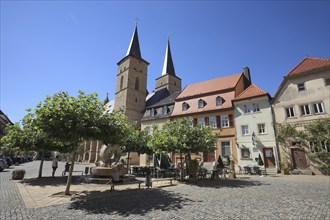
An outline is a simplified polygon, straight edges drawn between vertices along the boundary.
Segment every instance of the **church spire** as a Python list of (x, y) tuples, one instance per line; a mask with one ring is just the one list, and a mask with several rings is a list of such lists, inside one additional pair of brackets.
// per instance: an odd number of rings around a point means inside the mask
[(126, 56), (131, 55), (139, 59), (143, 59), (141, 57), (140, 47), (139, 45), (138, 34), (137, 27), (137, 23), (135, 23), (135, 27), (134, 32), (132, 36), (130, 44), (128, 49), (127, 52)]
[(176, 76), (174, 67), (172, 59), (170, 47), (170, 42), (168, 37), (168, 39), (167, 46), (165, 56), (163, 68), (162, 72), (162, 76), (169, 74), (168, 75)]

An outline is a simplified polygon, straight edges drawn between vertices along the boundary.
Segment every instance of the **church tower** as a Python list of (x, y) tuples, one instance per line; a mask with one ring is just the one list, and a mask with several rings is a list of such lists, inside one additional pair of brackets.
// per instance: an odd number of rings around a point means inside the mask
[(125, 107), (126, 109), (126, 115), (130, 121), (135, 121), (139, 124), (144, 113), (146, 104), (147, 88), (147, 70), (149, 63), (141, 57), (140, 47), (138, 37), (137, 24), (135, 27), (132, 38), (125, 57), (117, 63), (118, 67), (115, 96), (114, 111), (117, 111)]
[(162, 73), (162, 76), (156, 79), (156, 91), (165, 88), (169, 91), (170, 95), (176, 92), (181, 91), (181, 80), (180, 78), (176, 76), (171, 54), (169, 38), (167, 44), (167, 45), (164, 62)]

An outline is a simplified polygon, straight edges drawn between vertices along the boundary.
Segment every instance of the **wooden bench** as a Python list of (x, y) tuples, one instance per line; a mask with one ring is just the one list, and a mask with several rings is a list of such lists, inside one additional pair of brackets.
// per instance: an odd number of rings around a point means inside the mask
[(159, 178), (155, 179), (155, 178), (150, 181), (153, 183), (155, 182), (168, 181), (172, 187), (173, 183), (172, 185), (174, 178)]
[[(82, 171), (72, 171), (72, 173), (81, 173), (81, 175), (82, 177), (84, 172)], [(62, 172), (62, 176), (65, 176), (67, 172), (69, 173), (69, 171), (64, 171)]]
[(145, 182), (140, 180), (136, 180), (134, 181), (119, 183), (112, 183), (114, 182), (106, 183), (110, 185), (110, 190), (111, 192), (115, 190), (115, 186), (125, 185), (138, 184), (140, 190), (141, 186), (141, 184)]

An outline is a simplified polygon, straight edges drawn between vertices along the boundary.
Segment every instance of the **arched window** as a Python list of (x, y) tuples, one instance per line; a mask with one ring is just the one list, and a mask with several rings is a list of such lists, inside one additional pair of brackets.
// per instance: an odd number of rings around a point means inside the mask
[(187, 111), (189, 107), (189, 106), (185, 101), (182, 105), (182, 111)]
[(201, 98), (198, 102), (198, 108), (203, 108), (205, 105), (206, 104), (204, 100), (202, 99)]
[(217, 95), (216, 102), (217, 107), (218, 106), (223, 104), (224, 103), (224, 99), (222, 97), (218, 96)]
[(121, 76), (120, 83), (120, 90), (124, 89), (123, 88), (123, 82), (124, 78), (125, 77)]
[(140, 78), (136, 77), (135, 84), (135, 90), (139, 90), (139, 79)]

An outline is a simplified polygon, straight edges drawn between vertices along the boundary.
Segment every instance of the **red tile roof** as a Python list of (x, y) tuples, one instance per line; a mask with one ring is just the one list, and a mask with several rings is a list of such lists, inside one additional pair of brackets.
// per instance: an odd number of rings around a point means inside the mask
[(237, 96), (236, 97), (233, 101), (236, 101), (249, 98), (256, 97), (264, 95), (268, 95), (268, 93), (261, 89), (257, 86), (254, 84), (252, 84), (241, 93)]
[(324, 68), (322, 67), (330, 66), (330, 59), (323, 58), (319, 58), (307, 57), (306, 58), (302, 60), (299, 64), (288, 73), (288, 76), (296, 75), (301, 73), (314, 70)]
[(235, 88), (239, 80), (242, 75), (242, 73), (238, 73), (240, 74), (235, 74), (228, 76), (218, 78), (201, 82), (193, 84), (188, 85), (181, 93), (177, 98), (179, 100), (183, 98), (193, 97), (193, 96), (205, 94), (219, 91), (229, 89)]

